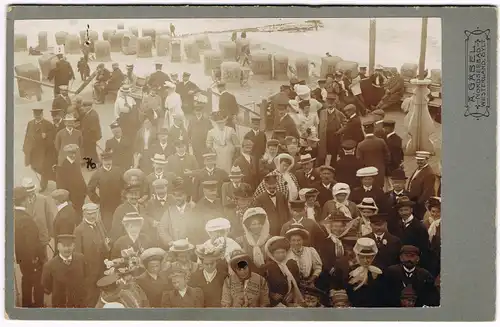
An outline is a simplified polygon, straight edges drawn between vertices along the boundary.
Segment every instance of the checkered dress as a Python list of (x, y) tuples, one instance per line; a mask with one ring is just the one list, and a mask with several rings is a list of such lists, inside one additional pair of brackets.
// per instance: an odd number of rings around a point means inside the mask
[[(288, 191), (287, 183), (280, 172), (276, 169), (271, 173), (277, 175), (277, 190), (285, 195), (288, 200), (289, 197), (289, 189)], [(265, 181), (261, 181), (254, 194), (254, 199), (258, 197), (261, 194), (266, 192), (265, 183)], [(297, 189), (300, 189), (299, 186), (298, 182), (295, 176), (291, 173), (289, 173), (292, 179), (296, 185)]]

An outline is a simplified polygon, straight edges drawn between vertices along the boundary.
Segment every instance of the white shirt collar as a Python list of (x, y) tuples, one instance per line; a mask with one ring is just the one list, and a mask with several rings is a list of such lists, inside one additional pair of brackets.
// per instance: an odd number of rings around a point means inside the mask
[(385, 234), (385, 233), (380, 234), (382, 235), (378, 235), (374, 233), (376, 239), (378, 240), (378, 239), (382, 240), (384, 238)]
[(364, 135), (366, 136), (364, 137), (369, 136), (374, 136), (374, 134), (372, 133), (368, 133)]
[(74, 128), (71, 128), (71, 129), (67, 127), (66, 128), (67, 132), (71, 134), (73, 132)]
[(349, 118), (351, 119), (355, 117), (356, 115), (356, 113), (352, 114)]
[(211, 200), (206, 197), (204, 198), (211, 203), (214, 203), (215, 201), (216, 200)]
[(76, 161), (74, 160), (73, 160), (68, 157), (65, 158), (72, 164)]
[(156, 195), (156, 199), (159, 201), (162, 201), (167, 202), (167, 196), (166, 196), (162, 198), (161, 198)]
[(241, 154), (242, 154), (245, 159), (249, 162), (250, 162), (251, 158), (252, 157), (248, 154), (246, 154), (242, 152)]
[(161, 143), (160, 141), (160, 146), (161, 146), (163, 150), (167, 147), (168, 144), (166, 142), (165, 144), (161, 144)]
[(363, 186), (363, 189), (366, 191), (371, 191), (373, 188), (373, 186), (367, 187), (368, 186)]
[(389, 137), (395, 134), (395, 131), (388, 133), (386, 137)]
[(176, 205), (176, 206), (179, 211), (179, 212), (184, 213), (187, 203), (187, 202), (183, 204), (185, 205), (180, 206), (180, 207)]
[(110, 168), (107, 168), (104, 166), (101, 167), (104, 169), (104, 170), (109, 172), (110, 170), (111, 172), (112, 166), (108, 167)]
[(394, 194), (398, 195), (402, 195), (404, 193), (404, 189), (399, 192), (395, 192), (397, 191), (393, 190)]
[(57, 204), (57, 208), (58, 212), (62, 210), (62, 209), (68, 205), (68, 202), (66, 201), (62, 203), (58, 205)]
[(178, 294), (179, 293), (181, 297), (184, 297), (187, 291), (187, 288), (183, 289), (185, 290), (178, 290)]
[(332, 183), (326, 184), (322, 183), (323, 187), (327, 188), (328, 190), (330, 188), (331, 184)]
[(203, 274), (207, 283), (209, 283), (213, 281), (217, 273), (217, 272), (216, 268), (212, 273), (205, 272), (207, 271), (203, 269)]
[(402, 220), (405, 226), (406, 225), (407, 225), (411, 223), (414, 218), (413, 214), (405, 220), (404, 219)]
[(148, 274), (152, 279), (157, 280), (158, 279), (158, 275), (155, 276), (153, 275), (148, 271), (147, 272)]
[(404, 269), (406, 273), (413, 273), (415, 271), (416, 267), (414, 267), (411, 269), (409, 269), (404, 266), (403, 265), (403, 269)]
[(207, 167), (204, 168), (210, 173), (213, 173), (215, 169), (215, 168), (210, 169)]
[(121, 140), (121, 138), (116, 138), (115, 136), (115, 140), (118, 142), (122, 141)]
[(20, 206), (14, 206), (14, 209), (25, 211), (26, 211), (28, 210), (24, 207)]
[(72, 260), (72, 255), (71, 255), (67, 258), (63, 257), (59, 252), (59, 257), (64, 261), (68, 260)]

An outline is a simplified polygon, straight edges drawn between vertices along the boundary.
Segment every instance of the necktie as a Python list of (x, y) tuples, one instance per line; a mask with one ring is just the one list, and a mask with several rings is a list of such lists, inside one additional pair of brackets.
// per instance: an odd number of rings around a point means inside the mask
[(380, 245), (382, 241), (382, 238), (380, 237), (376, 237), (377, 246), (378, 245)]
[(165, 204), (165, 201), (161, 200), (160, 202), (162, 206)]
[(70, 265), (71, 264), (71, 260), (69, 259), (64, 259), (64, 263), (67, 265)]

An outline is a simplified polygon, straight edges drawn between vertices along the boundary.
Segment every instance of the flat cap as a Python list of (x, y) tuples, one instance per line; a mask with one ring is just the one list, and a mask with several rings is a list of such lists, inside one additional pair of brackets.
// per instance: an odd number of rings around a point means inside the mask
[(384, 120), (383, 122), (383, 126), (386, 127), (394, 127), (396, 123), (394, 120)]
[(252, 117), (251, 120), (253, 122), (260, 122), (261, 120), (261, 118), (259, 117)]
[(202, 182), (202, 186), (203, 188), (212, 189), (216, 188), (218, 184), (218, 181), (214, 180), (207, 180)]
[(375, 121), (372, 119), (368, 119), (362, 122), (363, 127), (367, 127), (374, 126)]
[(53, 199), (63, 202), (68, 200), (69, 198), (69, 191), (65, 189), (57, 189), (53, 191), (52, 191), (50, 195)]
[(82, 211), (88, 213), (93, 213), (98, 211), (99, 210), (99, 206), (97, 204), (90, 202), (85, 204), (82, 207)]
[(332, 92), (328, 92), (327, 95), (326, 99), (336, 99), (338, 98), (337, 94), (336, 94)]
[(124, 217), (122, 218), (122, 222), (125, 223), (132, 222), (136, 222), (143, 221), (144, 219), (139, 213), (135, 212), (128, 212), (130, 213), (126, 213)]
[(279, 145), (279, 141), (276, 139), (271, 139), (269, 140), (268, 140), (266, 145), (268, 146), (266, 147), (273, 146), (277, 146)]
[(120, 128), (120, 123), (119, 125), (118, 121), (114, 121), (109, 125), (111, 129)]
[(113, 155), (113, 152), (111, 151), (106, 151), (102, 153), (101, 154), (101, 159), (104, 160), (108, 160), (112, 159)]
[(44, 109), (40, 108), (35, 108), (31, 110), (34, 112), (32, 113), (37, 114), (42, 114)]
[(377, 109), (373, 111), (372, 110), (371, 114), (374, 115), (382, 117), (386, 116), (385, 115), (385, 114), (384, 110), (380, 109)]
[(166, 179), (160, 178), (162, 179), (157, 179), (152, 182), (152, 186), (155, 187), (166, 187), (168, 185), (168, 181)]
[(15, 187), (13, 191), (13, 196), (14, 200), (20, 201), (25, 199), (29, 196), (29, 192), (23, 187)]
[(104, 288), (112, 285), (116, 285), (118, 280), (121, 278), (116, 274), (109, 274), (111, 275), (107, 275), (101, 278), (97, 281), (96, 286), (99, 288)]
[(348, 139), (349, 140), (344, 140), (341, 144), (342, 148), (346, 150), (350, 150), (354, 149), (357, 145), (356, 141)]
[(165, 255), (166, 255), (166, 251), (161, 248), (157, 247), (152, 247), (154, 248), (149, 248), (145, 250), (144, 251), (140, 256), (141, 261), (144, 265), (148, 262), (153, 260), (157, 260), (162, 261)]
[(298, 199), (300, 200), (293, 200), (289, 201), (291, 210), (301, 210), (301, 211), (305, 209), (305, 202), (306, 201)]
[(206, 153), (202, 155), (204, 159), (215, 159), (217, 156), (217, 154), (213, 152), (210, 152)]
[(318, 168), (318, 169), (320, 172), (326, 170), (331, 171), (329, 172), (335, 173), (335, 169), (332, 167), (328, 165), (323, 165)]
[(78, 145), (74, 144), (69, 144), (65, 146), (64, 146), (63, 150), (68, 153), (76, 153), (78, 151), (79, 147)]
[(76, 237), (74, 236), (76, 235), (68, 234), (61, 234), (57, 236), (57, 243), (67, 243), (67, 242), (71, 243), (75, 242)]
[(404, 245), (401, 247), (400, 254), (405, 254), (405, 253), (409, 254), (413, 254), (420, 255), (420, 251), (418, 247), (411, 245)]
[(365, 167), (358, 170), (357, 169), (356, 176), (359, 177), (364, 177), (377, 176), (378, 174), (379, 173), (377, 168), (375, 167), (369, 166), (371, 167)]

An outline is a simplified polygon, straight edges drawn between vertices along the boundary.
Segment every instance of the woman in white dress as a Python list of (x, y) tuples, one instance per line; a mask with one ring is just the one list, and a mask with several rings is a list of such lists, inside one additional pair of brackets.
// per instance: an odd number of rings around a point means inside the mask
[(184, 113), (182, 109), (182, 101), (180, 95), (176, 91), (176, 85), (171, 82), (165, 82), (165, 86), (167, 90), (167, 95), (165, 101), (165, 108), (166, 112), (163, 127), (170, 128), (173, 124), (173, 119), (175, 115), (180, 115), (184, 117)]
[(208, 133), (206, 143), (208, 149), (210, 149), (217, 154), (216, 167), (222, 169), (228, 173), (230, 172), (232, 165), (234, 156), (237, 150), (239, 150), (240, 144), (235, 129), (231, 127), (226, 126), (226, 117), (224, 117), (218, 112), (214, 112), (212, 119), (214, 126)]

